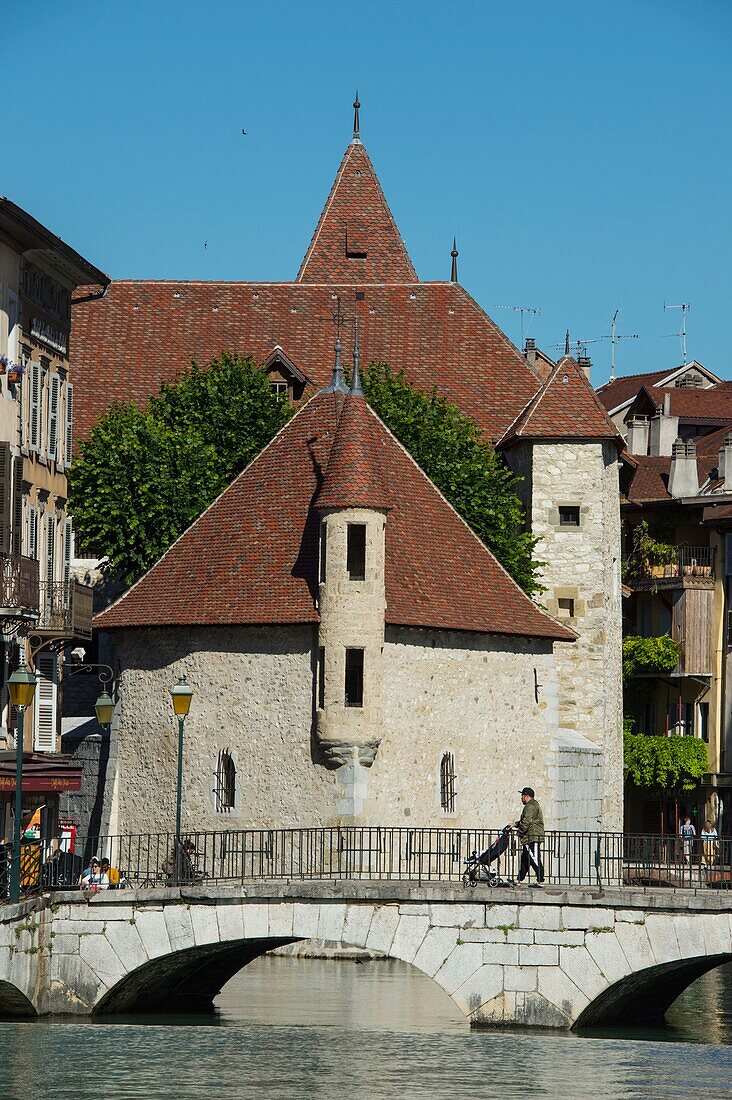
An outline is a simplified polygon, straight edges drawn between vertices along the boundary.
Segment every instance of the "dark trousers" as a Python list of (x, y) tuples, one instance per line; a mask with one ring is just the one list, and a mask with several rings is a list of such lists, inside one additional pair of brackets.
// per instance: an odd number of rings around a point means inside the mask
[(530, 868), (533, 870), (537, 880), (540, 883), (544, 881), (544, 870), (541, 855), (541, 847), (540, 842), (536, 841), (528, 844), (523, 843), (518, 881), (523, 881), (526, 877)]

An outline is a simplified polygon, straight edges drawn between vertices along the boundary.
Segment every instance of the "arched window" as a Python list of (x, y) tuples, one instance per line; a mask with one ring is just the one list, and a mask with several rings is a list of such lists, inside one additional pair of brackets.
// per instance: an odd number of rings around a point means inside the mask
[(452, 753), (448, 751), (443, 753), (440, 766), (440, 801), (441, 809), (446, 813), (454, 813), (456, 804), (455, 781), (455, 768), (454, 757)]
[(216, 777), (215, 799), (216, 803), (216, 813), (227, 813), (235, 807), (236, 785), (236, 768), (230, 752), (226, 750), (221, 750), (218, 755)]

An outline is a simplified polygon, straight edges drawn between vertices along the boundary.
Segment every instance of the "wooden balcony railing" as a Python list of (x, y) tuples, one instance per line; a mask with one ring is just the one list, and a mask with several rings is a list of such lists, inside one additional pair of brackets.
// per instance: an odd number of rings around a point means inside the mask
[(661, 557), (651, 554), (641, 563), (637, 564), (627, 577), (631, 584), (639, 583), (645, 587), (650, 583), (666, 586), (677, 584), (685, 578), (695, 578), (713, 582), (715, 578), (715, 548), (707, 546), (675, 546), (668, 549), (672, 552)]
[(84, 639), (90, 639), (92, 631), (93, 599), (93, 588), (72, 579), (69, 583), (40, 581), (40, 612), (37, 627), (39, 633)]
[(39, 562), (19, 555), (2, 553), (0, 557), (0, 609), (6, 612), (17, 612), (30, 618), (34, 618), (39, 608)]

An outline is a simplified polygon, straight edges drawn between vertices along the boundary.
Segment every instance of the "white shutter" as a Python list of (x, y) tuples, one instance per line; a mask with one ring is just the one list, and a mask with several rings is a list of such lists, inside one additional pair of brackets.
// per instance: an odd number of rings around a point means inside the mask
[(71, 517), (67, 517), (64, 524), (63, 567), (63, 574), (64, 591), (65, 593), (71, 578), (71, 567), (73, 547), (73, 522)]
[[(55, 579), (55, 547), (56, 523), (54, 515), (47, 515), (46, 542), (46, 581), (51, 585)], [(49, 591), (47, 599), (52, 600), (52, 593)]]
[(34, 726), (34, 751), (45, 752), (56, 752), (57, 676), (57, 657), (53, 654), (40, 652), (37, 656), (36, 667), (37, 685), (35, 695)]
[(30, 505), (28, 511), (28, 557), (37, 561), (39, 555), (38, 540), (38, 513), (35, 506)]
[(41, 420), (41, 368), (38, 362), (30, 362), (30, 397), (29, 420), (29, 449), (37, 454), (40, 450)]
[(73, 426), (73, 384), (67, 383), (65, 388), (66, 392), (65, 425), (65, 436), (64, 463), (65, 467), (70, 467), (72, 460)]
[(17, 357), (18, 317), (18, 297), (12, 290), (8, 289), (8, 336), (7, 351), (8, 357), (11, 362), (16, 361)]
[(49, 378), (48, 417), (48, 459), (56, 460), (58, 455), (59, 400), (60, 384), (60, 379), (58, 374), (54, 372)]

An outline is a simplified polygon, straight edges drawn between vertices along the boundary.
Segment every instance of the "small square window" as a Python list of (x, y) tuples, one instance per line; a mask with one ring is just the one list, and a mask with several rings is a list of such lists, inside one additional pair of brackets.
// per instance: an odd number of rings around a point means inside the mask
[(270, 381), (270, 390), (272, 394), (278, 398), (284, 399), (289, 396), (289, 386), (287, 382), (283, 381)]
[(580, 527), (580, 506), (560, 506), (558, 510), (559, 512), (559, 525), (562, 527)]
[(345, 666), (345, 707), (363, 707), (363, 689), (364, 655), (363, 649), (355, 649), (347, 648)]
[(558, 617), (563, 618), (573, 618), (575, 613), (575, 601), (571, 598), (558, 598)]

